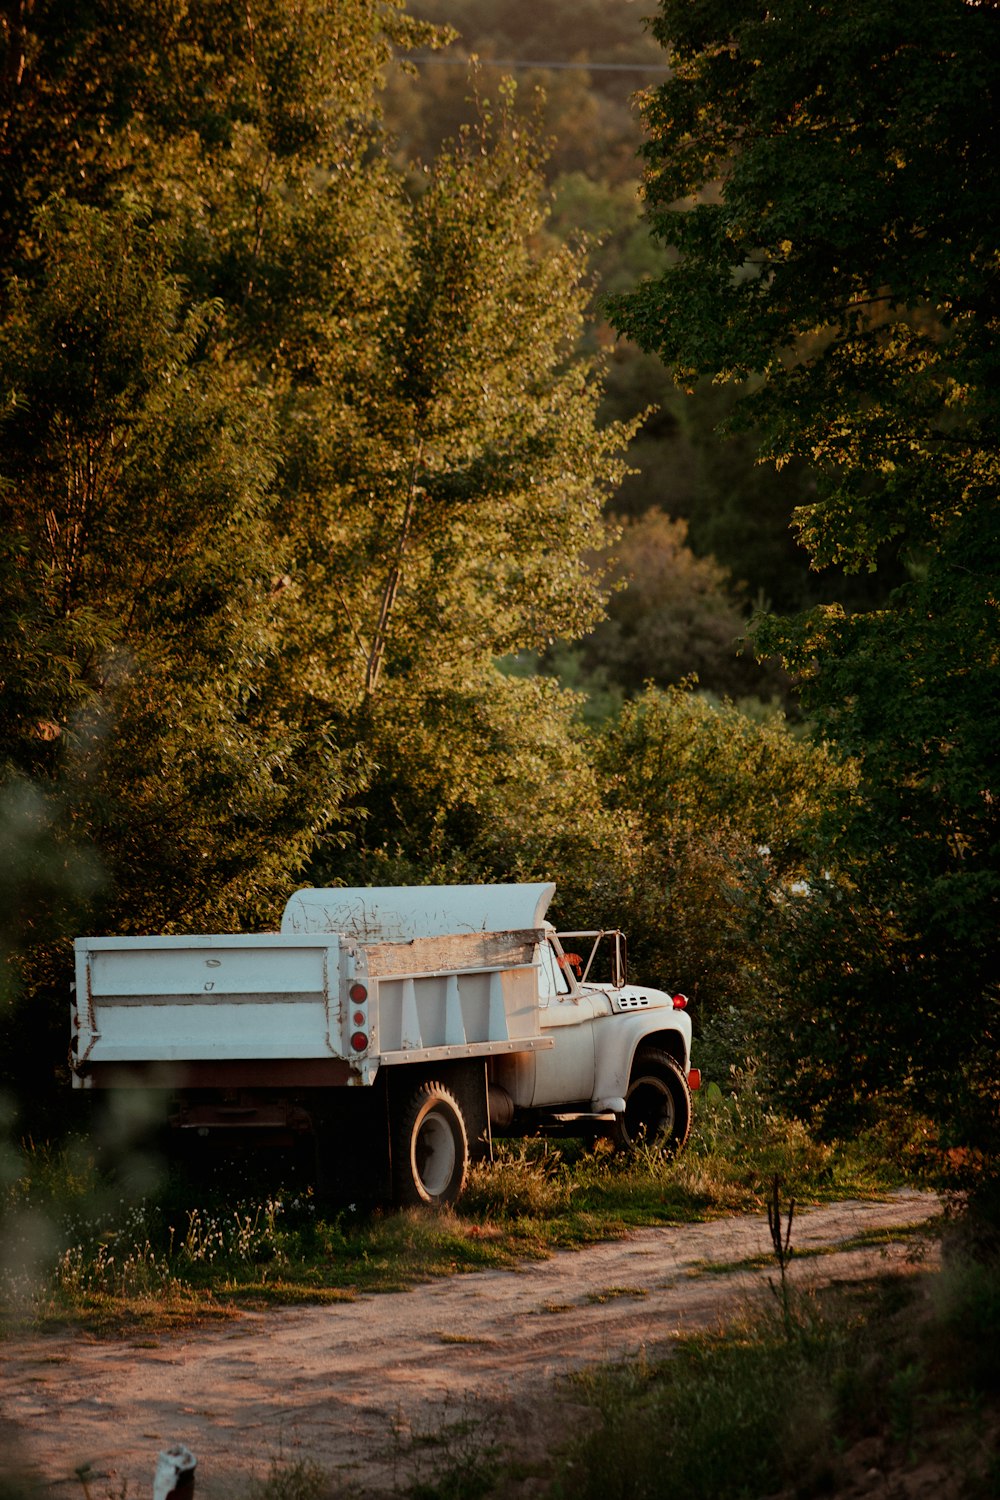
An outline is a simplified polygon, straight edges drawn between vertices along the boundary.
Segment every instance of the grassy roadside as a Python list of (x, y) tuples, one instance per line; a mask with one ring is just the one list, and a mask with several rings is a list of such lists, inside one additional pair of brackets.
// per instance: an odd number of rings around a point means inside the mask
[[(253, 1198), (197, 1200), (174, 1178), (135, 1198), (98, 1179), (83, 1142), (55, 1151), (27, 1147), (8, 1166), (0, 1249), (7, 1333), (69, 1324), (99, 1335), (126, 1332), (134, 1344), (178, 1323), (232, 1317), (246, 1307), (335, 1300), (489, 1266), (503, 1266), (625, 1233), (630, 1227), (763, 1210), (778, 1174), (784, 1199), (807, 1203), (884, 1195), (909, 1177), (910, 1142), (882, 1136), (823, 1146), (745, 1092), (740, 1098), (703, 1098), (690, 1148), (675, 1162), (643, 1154), (629, 1161), (573, 1142), (503, 1143), (493, 1166), (477, 1168), (457, 1211), (319, 1215), (308, 1193), (269, 1191)], [(939, 1497), (1000, 1495), (996, 1457), (1000, 1278), (980, 1268), (952, 1266), (939, 1275), (799, 1297), (793, 1267), (786, 1283), (775, 1258), (774, 1286), (788, 1298), (717, 1333), (679, 1339), (670, 1358), (595, 1371), (572, 1385), (578, 1438), (530, 1473), (489, 1437), (480, 1420), (458, 1417), (446, 1430), (402, 1436), (400, 1494), (408, 1500), (495, 1500), (523, 1480), (548, 1500), (666, 1500), (680, 1489), (696, 1500), (881, 1493), (869, 1477), (912, 1473), (925, 1465)], [(303, 1457), (274, 1464), (254, 1481), (251, 1500), (358, 1500), (318, 1465)]]
[(693, 1500), (756, 1500), (757, 1496), (900, 1495), (989, 1498), (1000, 1495), (1000, 1272), (996, 1267), (954, 1260), (936, 1273), (799, 1295), (734, 1323), (720, 1333), (681, 1338), (663, 1363), (634, 1362), (577, 1379), (573, 1399), (591, 1409), (580, 1438), (560, 1456), (547, 1488), (554, 1500), (661, 1500), (680, 1492)]
[(167, 1177), (152, 1191), (135, 1197), (98, 1178), (85, 1142), (53, 1151), (26, 1146), (9, 1165), (0, 1240), (0, 1332), (70, 1322), (98, 1332), (157, 1330), (194, 1319), (222, 1319), (248, 1307), (348, 1299), (362, 1292), (397, 1290), (431, 1277), (511, 1265), (561, 1249), (621, 1236), (633, 1227), (760, 1210), (775, 1173), (801, 1203), (881, 1194), (901, 1182), (900, 1151), (887, 1149), (885, 1138), (819, 1146), (802, 1127), (769, 1112), (748, 1089), (737, 1099), (715, 1093), (702, 1101), (689, 1149), (675, 1162), (645, 1153), (628, 1161), (605, 1150), (585, 1151), (579, 1142), (501, 1142), (495, 1163), (474, 1168), (466, 1194), (455, 1211), (363, 1214), (349, 1208), (329, 1217), (319, 1214), (308, 1192), (267, 1188), (257, 1195), (193, 1197), (190, 1185)]

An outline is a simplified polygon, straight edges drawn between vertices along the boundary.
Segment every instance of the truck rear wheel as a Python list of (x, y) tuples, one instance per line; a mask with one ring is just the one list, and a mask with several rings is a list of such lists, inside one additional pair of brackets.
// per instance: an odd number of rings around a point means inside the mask
[(616, 1115), (612, 1139), (617, 1150), (632, 1151), (643, 1146), (663, 1154), (677, 1154), (686, 1144), (691, 1128), (692, 1106), (690, 1090), (680, 1067), (670, 1055), (658, 1049), (646, 1048), (636, 1053), (623, 1113)]
[(465, 1187), (469, 1160), (468, 1138), (461, 1107), (453, 1094), (437, 1082), (426, 1082), (413, 1092), (399, 1119), (393, 1138), (393, 1180), (395, 1201), (401, 1205), (444, 1205), (456, 1202)]

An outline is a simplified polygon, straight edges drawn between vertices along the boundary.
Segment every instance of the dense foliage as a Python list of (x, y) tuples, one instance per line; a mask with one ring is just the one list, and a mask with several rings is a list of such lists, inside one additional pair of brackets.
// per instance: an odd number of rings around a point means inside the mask
[[(385, 116), (401, 147), (427, 156), (470, 113), (472, 91), (459, 63), (468, 56), (475, 58), (474, 88), (491, 97), (505, 69), (513, 66), (524, 90), (541, 89), (543, 126), (552, 143), (545, 168), (554, 192), (553, 226), (562, 235), (588, 237), (598, 313), (605, 295), (629, 290), (640, 278), (658, 276), (675, 252), (650, 238), (641, 220), (639, 148), (642, 138), (636, 100), (662, 80), (669, 67), (639, 2), (612, 6), (552, 0), (544, 7), (487, 3), (483, 0), (414, 0), (416, 14), (455, 30), (458, 39), (444, 51), (418, 54), (419, 88), (389, 84)], [(853, 575), (836, 565), (817, 571), (789, 527), (794, 507), (809, 502), (815, 483), (810, 460), (761, 464), (754, 432), (720, 434), (719, 425), (731, 409), (734, 393), (702, 377), (689, 392), (673, 380), (658, 360), (614, 335), (600, 315), (591, 336), (612, 349), (603, 405), (608, 415), (644, 418), (628, 449), (630, 471), (610, 503), (615, 514), (637, 517), (652, 507), (688, 523), (687, 544), (697, 557), (718, 564), (718, 611), (747, 611), (747, 596), (786, 609), (835, 600), (869, 604), (882, 600), (897, 575), (893, 569)], [(718, 664), (699, 663), (702, 680), (713, 692), (728, 691), (734, 678), (740, 696), (760, 691), (746, 658), (735, 657), (731, 640)], [(652, 675), (662, 686), (677, 679), (668, 660)], [(594, 681), (596, 642), (587, 651), (588, 685)]]
[(804, 0), (773, 12), (730, 0), (691, 7), (666, 0), (654, 25), (674, 70), (647, 104), (647, 192), (651, 228), (676, 256), (670, 268), (616, 303), (619, 325), (688, 380), (704, 375), (752, 384), (740, 410), (763, 435), (763, 454), (779, 462), (808, 459), (819, 475), (815, 495), (797, 511), (797, 526), (816, 564), (875, 570), (888, 550), (904, 577), (882, 608), (852, 612), (835, 605), (762, 629), (761, 642), (780, 651), (800, 679), (805, 707), (861, 768), (857, 796), (829, 821), (809, 900), (795, 903), (777, 944), (788, 973), (782, 1029), (806, 1096), (841, 1109), (896, 1090), (932, 1111), (952, 1143), (989, 1152), (996, 1146), (996, 935), (1000, 882), (995, 776), (998, 733), (997, 525), (997, 203), (991, 180), (1000, 85), (997, 7), (946, 0), (823, 8)]
[[(581, 255), (545, 237), (539, 151), (502, 102), (409, 183), (391, 163), (378, 131), (379, 81), (401, 50), (436, 38), (389, 3), (157, 7), (108, 0), (68, 19), (60, 5), (39, 5), (0, 24), (0, 420), (4, 429), (0, 477), (0, 747), (10, 843), (68, 867), (88, 849), (87, 914), (47, 908), (5, 919), (5, 942), (22, 967), (3, 1065), (21, 1085), (30, 1036), (29, 1093), (39, 1097), (63, 1048), (67, 937), (83, 919), (96, 931), (248, 927), (273, 918), (296, 879), (361, 876), (371, 860), (471, 853), (486, 867), (543, 859), (545, 816), (527, 807), (549, 752), (572, 763), (569, 776), (544, 776), (565, 804), (589, 778), (558, 688), (503, 677), (494, 658), (584, 630), (601, 615), (602, 584), (583, 555), (607, 541), (602, 509), (626, 430), (597, 425), (600, 385), (593, 359), (577, 352), (586, 293)], [(497, 805), (513, 829), (507, 848)]]
[[(40, 1102), (60, 1075), (69, 937), (75, 932), (250, 928), (270, 922), (295, 883), (555, 878), (560, 922), (629, 927), (637, 971), (695, 992), (702, 1053), (720, 1076), (752, 1048), (789, 1049), (799, 1104), (870, 1097), (889, 1085), (946, 1101), (952, 1121), (988, 1092), (990, 960), (985, 936), (995, 897), (989, 789), (992, 596), (979, 585), (990, 564), (989, 266), (965, 235), (969, 275), (948, 294), (948, 247), (927, 251), (921, 295), (890, 283), (887, 257), (875, 256), (848, 302), (821, 262), (829, 227), (791, 166), (764, 166), (805, 119), (847, 184), (853, 140), (840, 129), (862, 42), (815, 31), (842, 60), (809, 116), (795, 47), (729, 6), (661, 17), (659, 39), (679, 28), (671, 78), (649, 97), (651, 213), (668, 250), (641, 248), (623, 157), (603, 177), (557, 142), (549, 159), (512, 87), (487, 85), (443, 144), (429, 117), (416, 165), (380, 123), (382, 104), (426, 96), (442, 36), (392, 3), (157, 7), (107, 0), (71, 17), (46, 4), (0, 26), (0, 425), (0, 747), (7, 902), (0, 937), (11, 963), (4, 1023), (7, 1083)], [(789, 696), (787, 680), (732, 655), (753, 593), (773, 594), (792, 552), (779, 524), (795, 496), (816, 562), (879, 567), (842, 605), (895, 597), (875, 612), (829, 609), (771, 631), (804, 686), (817, 737), (757, 704), (752, 718), (680, 686), (694, 672), (719, 693)], [(593, 262), (607, 287), (654, 275), (617, 308), (649, 355), (623, 345), (604, 368), (582, 238), (611, 213), (612, 235)], [(651, 39), (595, 6), (578, 15), (583, 57), (664, 67)], [(567, 115), (625, 131), (622, 77), (558, 74)], [(554, 58), (558, 31), (511, 7), (495, 15), (497, 52)], [(634, 441), (666, 462), (670, 483), (627, 478), (619, 456), (648, 397), (661, 400)], [(889, 214), (905, 143), (893, 137), (882, 195), (857, 188), (855, 212)], [(868, 131), (904, 132), (921, 105), (900, 85)], [(754, 41), (752, 65), (717, 80), (718, 38), (738, 22), (727, 70)], [(710, 434), (716, 419), (748, 407), (749, 429), (724, 448)], [(854, 224), (858, 245), (905, 238), (895, 220)], [(860, 1058), (853, 1039), (890, 994), (894, 1011)], [(952, 1080), (981, 1043), (979, 1084), (960, 1101)], [(748, 464), (761, 431), (788, 482)], [(764, 208), (783, 180), (788, 190), (776, 248)], [(961, 985), (968, 1024), (956, 1028), (943, 1003)], [(656, 356), (697, 384), (682, 400)], [(825, 597), (785, 578), (785, 603)], [(483, 12), (432, 13), (468, 29)], [(399, 58), (417, 48), (420, 69), (404, 81)], [(941, 97), (973, 87), (955, 67)], [(919, 178), (934, 193), (933, 152)]]

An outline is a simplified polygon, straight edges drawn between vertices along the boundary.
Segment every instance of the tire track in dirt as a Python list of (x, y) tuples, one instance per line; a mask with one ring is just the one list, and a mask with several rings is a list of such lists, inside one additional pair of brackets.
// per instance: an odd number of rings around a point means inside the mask
[[(777, 1271), (743, 1264), (771, 1250), (766, 1218), (739, 1218), (638, 1230), (624, 1240), (556, 1254), (512, 1271), (481, 1271), (423, 1284), (408, 1292), (361, 1296), (354, 1302), (249, 1313), (230, 1323), (135, 1340), (97, 1341), (75, 1332), (8, 1341), (1, 1350), (0, 1385), (4, 1431), (21, 1457), (44, 1476), (47, 1495), (81, 1494), (74, 1470), (91, 1464), (90, 1498), (147, 1496), (158, 1450), (177, 1440), (198, 1455), (197, 1500), (225, 1500), (245, 1493), (249, 1475), (265, 1473), (271, 1460), (311, 1459), (334, 1473), (346, 1488), (374, 1495), (397, 1489), (434, 1450), (424, 1440), (453, 1426), (459, 1444), (469, 1426), (529, 1460), (541, 1458), (574, 1417), (571, 1392), (555, 1397), (559, 1380), (577, 1369), (658, 1349), (680, 1332), (718, 1324), (764, 1292)], [(934, 1196), (905, 1190), (882, 1202), (851, 1200), (795, 1215), (791, 1277), (798, 1286), (914, 1269), (914, 1245), (903, 1231), (938, 1214)], [(849, 1242), (873, 1230), (896, 1231), (900, 1238), (878, 1247), (849, 1248)]]

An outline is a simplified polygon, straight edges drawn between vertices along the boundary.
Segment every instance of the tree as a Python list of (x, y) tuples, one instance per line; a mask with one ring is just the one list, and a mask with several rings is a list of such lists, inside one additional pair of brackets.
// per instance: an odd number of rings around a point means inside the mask
[(604, 182), (635, 182), (636, 129), (631, 95), (650, 75), (662, 71), (662, 55), (628, 6), (611, 7), (599, 0), (552, 0), (543, 8), (523, 0), (413, 0), (413, 13), (454, 29), (455, 45), (443, 58), (422, 56), (417, 62), (420, 89), (406, 88), (399, 76), (388, 84), (385, 113), (392, 133), (399, 136), (409, 155), (427, 160), (469, 120), (469, 84), (465, 64), (474, 59), (484, 92), (491, 96), (514, 62), (520, 83), (544, 91), (543, 136), (552, 143), (547, 168), (550, 181), (567, 172), (599, 173)]
[[(44, 777), (64, 774), (71, 758), (94, 813), (76, 819), (111, 845), (130, 842), (157, 889), (128, 880), (131, 921), (162, 924), (261, 919), (272, 878), (288, 884), (340, 794), (340, 762), (331, 749), (330, 711), (286, 665), (270, 670), (287, 610), (285, 541), (274, 518), (278, 475), (289, 472), (311, 374), (311, 332), (321, 314), (365, 339), (369, 269), (382, 261), (375, 225), (386, 173), (371, 145), (378, 77), (397, 46), (432, 33), (407, 21), (392, 0), (327, 3), (138, 7), (126, 0), (104, 0), (80, 13), (52, 3), (12, 11), (0, 24), (0, 248), (7, 519), (0, 612), (13, 644), (2, 684), (10, 767)], [(147, 818), (127, 815), (144, 783)], [(248, 874), (253, 844), (263, 862), (258, 881)], [(190, 752), (173, 753), (186, 729)], [(80, 770), (86, 746), (95, 764)]]
[(752, 656), (739, 654), (746, 634), (746, 616), (739, 606), (737, 585), (713, 558), (697, 558), (687, 544), (687, 524), (652, 508), (636, 519), (623, 519), (621, 539), (612, 546), (611, 582), (626, 585), (610, 595), (606, 617), (581, 643), (578, 649), (588, 671), (602, 671), (629, 696), (637, 694), (648, 681), (664, 686), (695, 676), (703, 689), (721, 695), (748, 696), (766, 683)]
[(129, 212), (68, 207), (46, 211), (38, 228), (43, 267), (29, 284), (11, 280), (0, 338), (0, 385), (7, 394), (0, 499), (4, 533), (22, 549), (16, 595), (6, 592), (8, 682), (4, 682), (2, 731), (7, 768), (70, 796), (77, 828), (99, 844), (115, 894), (113, 915), (127, 927), (137, 919), (170, 927), (200, 917), (225, 922), (268, 903), (270, 881), (308, 847), (308, 829), (326, 800), (305, 811), (298, 799), (308, 779), (296, 768), (296, 737), (256, 697), (264, 661), (275, 649), (271, 594), (274, 560), (265, 521), (275, 450), (262, 403), (199, 355), (210, 308), (184, 307), (155, 233)]
[[(435, 38), (390, 4), (217, 6), (194, 15), (169, 6), (128, 22), (130, 6), (110, 1), (69, 22), (50, 6), (6, 24), (4, 90), (5, 249), (19, 273), (9, 321), (11, 380), (22, 380), (16, 349), (34, 314), (30, 288), (49, 273), (51, 244), (28, 211), (50, 191), (89, 203), (92, 227), (149, 215), (139, 240), (161, 274), (163, 296), (148, 311), (174, 324), (185, 346), (162, 354), (200, 377), (206, 429), (225, 441), (228, 420), (243, 426), (223, 464), (238, 459), (254, 481), (254, 518), (230, 552), (218, 599), (262, 639), (246, 660), (221, 635), (213, 647), (230, 665), (248, 717), (272, 724), (285, 744), (353, 745), (354, 791), (380, 754), (399, 759), (398, 721), (409, 720), (423, 695), (507, 690), (491, 666), (494, 655), (592, 624), (602, 606), (601, 588), (579, 555), (605, 538), (600, 512), (622, 433), (596, 429), (600, 389), (594, 365), (574, 357), (585, 299), (581, 257), (542, 242), (540, 155), (504, 111), (492, 139), (487, 123), (428, 168), (414, 197), (391, 171), (374, 135), (378, 74), (396, 48)], [(114, 638), (127, 618), (138, 634), (133, 597), (169, 523), (163, 478), (183, 489), (170, 465), (150, 488), (151, 526), (133, 539), (128, 518), (140, 515), (126, 487), (115, 497), (116, 593), (93, 612), (81, 583), (74, 619)], [(71, 649), (60, 703), (34, 703), (35, 662), (64, 659), (45, 607), (27, 624), (32, 595), (13, 609), (23, 671), (7, 674), (7, 702), (31, 723), (50, 723), (57, 741), (85, 689)], [(102, 257), (134, 278), (137, 257), (108, 243), (79, 248), (59, 274), (86, 316), (88, 338), (126, 365), (109, 324), (129, 318), (94, 282)], [(149, 339), (148, 369), (116, 394), (115, 421), (147, 435), (133, 449), (132, 474), (163, 463), (141, 410), (147, 387), (169, 386), (168, 367), (154, 368), (163, 340)], [(336, 776), (295, 839), (282, 841), (285, 879), (336, 801)], [(170, 918), (161, 904), (135, 920), (191, 920), (208, 887), (193, 883)], [(160, 429), (175, 469), (196, 452), (165, 422)], [(338, 762), (324, 751), (310, 780), (299, 763), (285, 794), (321, 779)], [(153, 746), (165, 727), (149, 719), (134, 746)], [(11, 534), (26, 546), (33, 535), (22, 506)], [(72, 165), (51, 144), (63, 130), (73, 133)], [(35, 477), (40, 515), (53, 467)], [(124, 182), (146, 208), (121, 209)], [(192, 642), (191, 675), (211, 676)], [(46, 388), (47, 346), (38, 352), (38, 388)], [(77, 355), (55, 350), (53, 373)], [(211, 427), (210, 403), (229, 408)], [(54, 135), (38, 122), (58, 115)]]
[(1000, 652), (995, 603), (1000, 548), (996, 526), (998, 426), (996, 371), (1000, 281), (995, 252), (1000, 227), (992, 178), (1000, 97), (1000, 10), (951, 0), (890, 0), (828, 8), (803, 0), (771, 12), (737, 0), (710, 0), (696, 8), (666, 0), (654, 25), (674, 67), (671, 79), (647, 100), (647, 189), (651, 230), (678, 253), (675, 265), (615, 304), (618, 324), (689, 381), (701, 375), (753, 383), (739, 410), (760, 428), (764, 458), (811, 461), (820, 476), (815, 496), (797, 510), (796, 526), (817, 567), (876, 568), (888, 549), (907, 572), (883, 608), (851, 614), (835, 605), (761, 628), (760, 643), (779, 648), (801, 680), (804, 707), (861, 767), (860, 794), (828, 824), (828, 842), (814, 898), (796, 910), (787, 952), (795, 961), (811, 954), (805, 982), (787, 990), (785, 1019), (811, 1100), (842, 1098), (860, 1108), (893, 1091), (935, 1114), (946, 1142), (989, 1152), (996, 1146), (995, 1023), (999, 976), (995, 938), (1000, 890), (995, 782)]
[(9, 279), (0, 331), (0, 389), (3, 393), (0, 524), (8, 546), (0, 586), (0, 781), (26, 801), (68, 870), (90, 858), (103, 877), (88, 887), (89, 904), (56, 900), (29, 914), (11, 942), (21, 975), (11, 1020), (19, 1042), (4, 1049), (4, 1074), (38, 1101), (45, 1095), (54, 1057), (64, 1055), (67, 930), (62, 920), (125, 931), (238, 925), (263, 914), (311, 847), (313, 830), (336, 806), (340, 791), (337, 759), (303, 743), (259, 693), (264, 661), (275, 649), (266, 509), (275, 451), (262, 403), (199, 354), (212, 308), (185, 306), (157, 234), (133, 212), (67, 205), (43, 210), (36, 228), (39, 258), (31, 280)]
[[(524, 752), (511, 701), (517, 694), (546, 742), (539, 688), (515, 687), (496, 670), (495, 659), (520, 650), (540, 650), (556, 635), (577, 635), (594, 623), (604, 607), (601, 576), (585, 559), (608, 538), (601, 508), (619, 472), (626, 426), (599, 427), (600, 368), (576, 352), (587, 295), (581, 256), (542, 237), (545, 215), (538, 153), (525, 129), (502, 104), (498, 116), (463, 136), (424, 173), (418, 197), (395, 201), (397, 258), (382, 288), (383, 303), (352, 380), (324, 380), (313, 394), (313, 438), (286, 515), (301, 584), (301, 643), (317, 662), (315, 681), (379, 769), (366, 792), (363, 840), (376, 858), (385, 847), (426, 852), (428, 830), (435, 826), (434, 847), (464, 859), (479, 836), (467, 826), (505, 759), (495, 739), (505, 725), (514, 760)], [(471, 731), (488, 722), (492, 752), (443, 777)], [(449, 825), (457, 836), (440, 844)]]
[[(85, 8), (42, 0), (35, 4), (7, 7), (0, 21), (0, 262), (30, 253), (33, 214), (53, 194), (96, 205), (154, 184), (162, 188), (161, 212), (187, 211), (193, 236), (215, 242), (219, 259), (242, 271), (269, 234), (276, 189), (290, 168), (327, 161), (349, 169), (377, 115), (377, 87), (397, 48), (435, 44), (435, 29), (409, 19), (398, 0), (308, 0), (292, 8), (283, 0), (219, 0), (199, 8), (174, 0), (150, 8), (128, 0), (99, 0)], [(211, 233), (213, 202), (221, 190), (220, 167), (235, 200), (247, 204), (246, 237)]]
[(701, 695), (677, 686), (666, 691), (651, 689), (625, 706), (618, 722), (607, 725), (595, 745), (595, 763), (610, 826), (601, 860), (590, 859), (590, 880), (578, 917), (588, 925), (625, 925), (638, 971), (693, 996), (704, 1066), (722, 1073), (768, 1039), (777, 977), (770, 932), (813, 862), (820, 815), (849, 795), (855, 773), (824, 749), (792, 733), (780, 714), (754, 721), (730, 703), (714, 705)]
[[(595, 420), (601, 392), (595, 363), (576, 356), (586, 295), (581, 257), (564, 248), (536, 249), (544, 216), (536, 150), (511, 119), (506, 116), (445, 152), (425, 174), (419, 198), (395, 203), (398, 255), (379, 288), (382, 305), (352, 380), (323, 380), (325, 426), (316, 453), (330, 497), (320, 508), (325, 524), (336, 514), (342, 528), (340, 538), (318, 537), (310, 562), (326, 595), (311, 604), (337, 617), (351, 642), (334, 652), (345, 690), (358, 702), (378, 695), (396, 674), (413, 683), (421, 671), (449, 670), (475, 652), (488, 659), (591, 625), (602, 608), (602, 589), (581, 555), (605, 539), (601, 502), (621, 468), (615, 457), (626, 433), (619, 425), (600, 431)], [(301, 512), (290, 521), (290, 532), (308, 537), (309, 519)]]
[[(398, 49), (434, 35), (382, 0), (137, 8), (127, 0), (105, 0), (70, 18), (54, 2), (23, 10), (0, 24), (0, 347), (3, 543), (0, 553), (0, 624), (7, 648), (0, 690), (2, 777), (32, 780), (57, 846), (96, 845), (104, 877), (89, 910), (95, 930), (179, 930), (260, 924), (297, 878), (335, 879), (391, 858), (523, 871), (567, 838), (562, 810), (595, 799), (568, 698), (550, 684), (509, 683), (493, 658), (589, 627), (601, 613), (602, 587), (580, 555), (607, 539), (601, 510), (626, 430), (599, 427), (600, 370), (576, 352), (586, 298), (583, 259), (545, 236), (539, 152), (504, 102), (413, 182), (394, 170), (377, 130), (379, 75)], [(25, 944), (17, 1026), (39, 1017), (38, 1084), (61, 1055), (68, 933)], [(552, 776), (541, 777), (533, 742), (553, 759)]]

